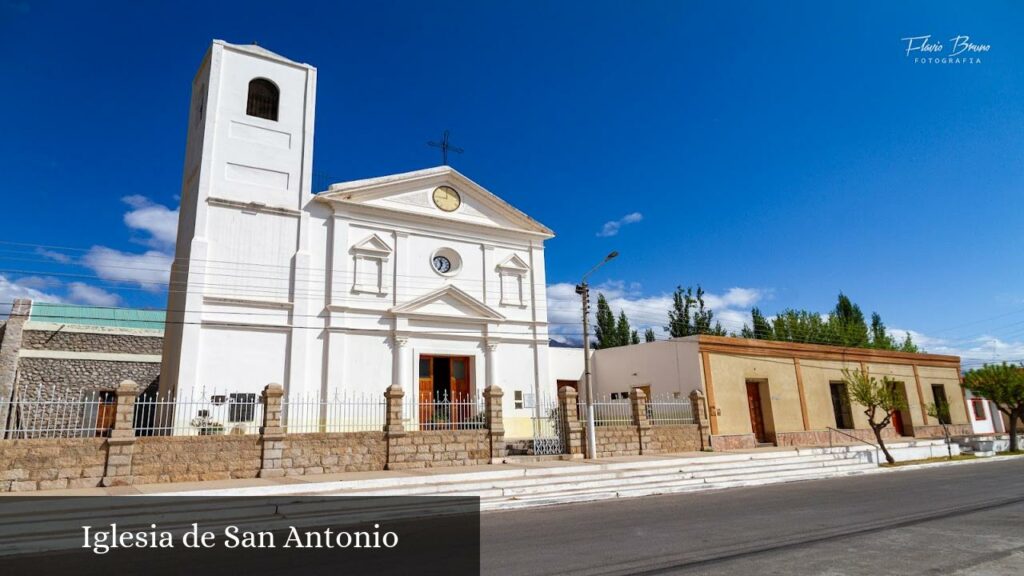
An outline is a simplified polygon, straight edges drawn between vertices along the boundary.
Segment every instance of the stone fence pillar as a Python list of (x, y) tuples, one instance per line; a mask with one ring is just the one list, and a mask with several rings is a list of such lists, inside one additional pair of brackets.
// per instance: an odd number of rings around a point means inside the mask
[(691, 408), (693, 417), (698, 426), (698, 434), (700, 438), (702, 450), (711, 445), (710, 440), (707, 436), (707, 431), (710, 430), (707, 410), (707, 406), (704, 395), (699, 389), (695, 389), (689, 396), (691, 403)]
[(649, 440), (649, 434), (651, 425), (647, 415), (647, 401), (646, 394), (641, 388), (633, 388), (630, 392), (630, 399), (632, 415), (632, 422), (637, 428), (640, 453), (642, 455)]
[[(10, 310), (10, 314), (6, 322), (0, 330), (0, 399), (8, 400), (13, 397), (19, 352), (23, 337), (23, 326), (30, 316), (32, 300), (26, 299), (14, 299)], [(10, 430), (10, 414), (11, 402), (0, 402), (0, 429)], [(0, 439), (4, 439), (1, 434)]]
[(560, 422), (561, 431), (564, 439), (566, 453), (577, 458), (582, 458), (584, 453), (583, 448), (583, 427), (578, 417), (577, 393), (575, 389), (565, 386), (558, 390)]
[(261, 396), (261, 401), (263, 405), (263, 424), (259, 429), (262, 452), (262, 462), (258, 477), (263, 478), (270, 478), (281, 477), (285, 475), (285, 471), (282, 466), (284, 431), (282, 424), (283, 389), (280, 384), (272, 383), (264, 387)]
[(485, 388), (483, 393), (485, 405), (485, 415), (490, 447), (490, 463), (500, 463), (506, 455), (505, 435), (503, 425), (503, 415), (502, 402), (504, 393), (499, 386), (493, 384)]
[(406, 434), (402, 410), (405, 393), (402, 387), (396, 384), (391, 384), (384, 393), (386, 400), (386, 420), (384, 430), (387, 447), (387, 457), (385, 468), (389, 469), (399, 451), (410, 449), (411, 439), (405, 438)]
[(136, 439), (133, 425), (135, 400), (139, 392), (137, 384), (131, 380), (123, 380), (115, 390), (115, 414), (114, 423), (107, 441), (107, 457), (105, 469), (101, 484), (105, 486), (130, 485), (132, 481), (132, 460)]

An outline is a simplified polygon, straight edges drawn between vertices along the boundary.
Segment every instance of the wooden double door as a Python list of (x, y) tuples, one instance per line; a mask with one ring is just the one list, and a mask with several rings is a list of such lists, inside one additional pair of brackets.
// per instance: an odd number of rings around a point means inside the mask
[(471, 415), (470, 406), (472, 402), (471, 389), (471, 358), (466, 356), (420, 355), (419, 360), (419, 416), (421, 424), (429, 424), (435, 428), (442, 428), (446, 424), (456, 425)]

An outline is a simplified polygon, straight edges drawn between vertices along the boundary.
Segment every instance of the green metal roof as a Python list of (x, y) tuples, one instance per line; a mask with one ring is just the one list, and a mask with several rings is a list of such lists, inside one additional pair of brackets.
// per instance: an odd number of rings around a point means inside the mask
[(160, 330), (164, 329), (165, 312), (161, 310), (152, 310), (121, 308), (107, 308), (62, 304), (33, 302), (29, 320), (65, 324)]

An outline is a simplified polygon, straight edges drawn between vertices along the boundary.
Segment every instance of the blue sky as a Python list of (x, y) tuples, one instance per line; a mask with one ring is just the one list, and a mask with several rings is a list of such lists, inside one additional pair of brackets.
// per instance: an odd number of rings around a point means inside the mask
[[(180, 187), (190, 81), (211, 38), (260, 45), (319, 67), (315, 169), (340, 181), (437, 165), (438, 152), (424, 145), (447, 127), (466, 152), (451, 161), (456, 168), (557, 231), (546, 252), (553, 322), (575, 318), (570, 284), (612, 248), (623, 254), (593, 280), (640, 324), (662, 324), (665, 297), (676, 284), (703, 284), (728, 327), (735, 329), (752, 304), (771, 314), (788, 306), (827, 311), (840, 290), (896, 328), (914, 330), (929, 351), (950, 351), (981, 358), (1024, 359), (1024, 296), (1021, 243), (1024, 70), (1019, 30), (1024, 29), (1024, 7), (1010, 2), (585, 2), (350, 2), (303, 6), (276, 2), (88, 3), (0, 0), (0, 105), (7, 111), (0, 148), (4, 212), (0, 239), (30, 246), (0, 245), (0, 296), (24, 294), (98, 304), (163, 307), (164, 295), (147, 283), (161, 271), (127, 273), (140, 253), (161, 264)], [(976, 64), (915, 64), (902, 38), (930, 34), (948, 53), (957, 34), (991, 47)], [(65, 247), (47, 255), (32, 245)], [(123, 257), (121, 272), (102, 265)]]

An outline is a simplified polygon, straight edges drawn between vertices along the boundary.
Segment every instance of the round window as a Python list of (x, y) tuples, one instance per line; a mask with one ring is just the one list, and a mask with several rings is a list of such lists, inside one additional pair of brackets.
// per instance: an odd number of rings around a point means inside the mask
[(441, 248), (432, 254), (430, 263), (433, 270), (437, 273), (446, 276), (450, 276), (456, 274), (461, 267), (461, 258), (455, 251), (449, 248)]

